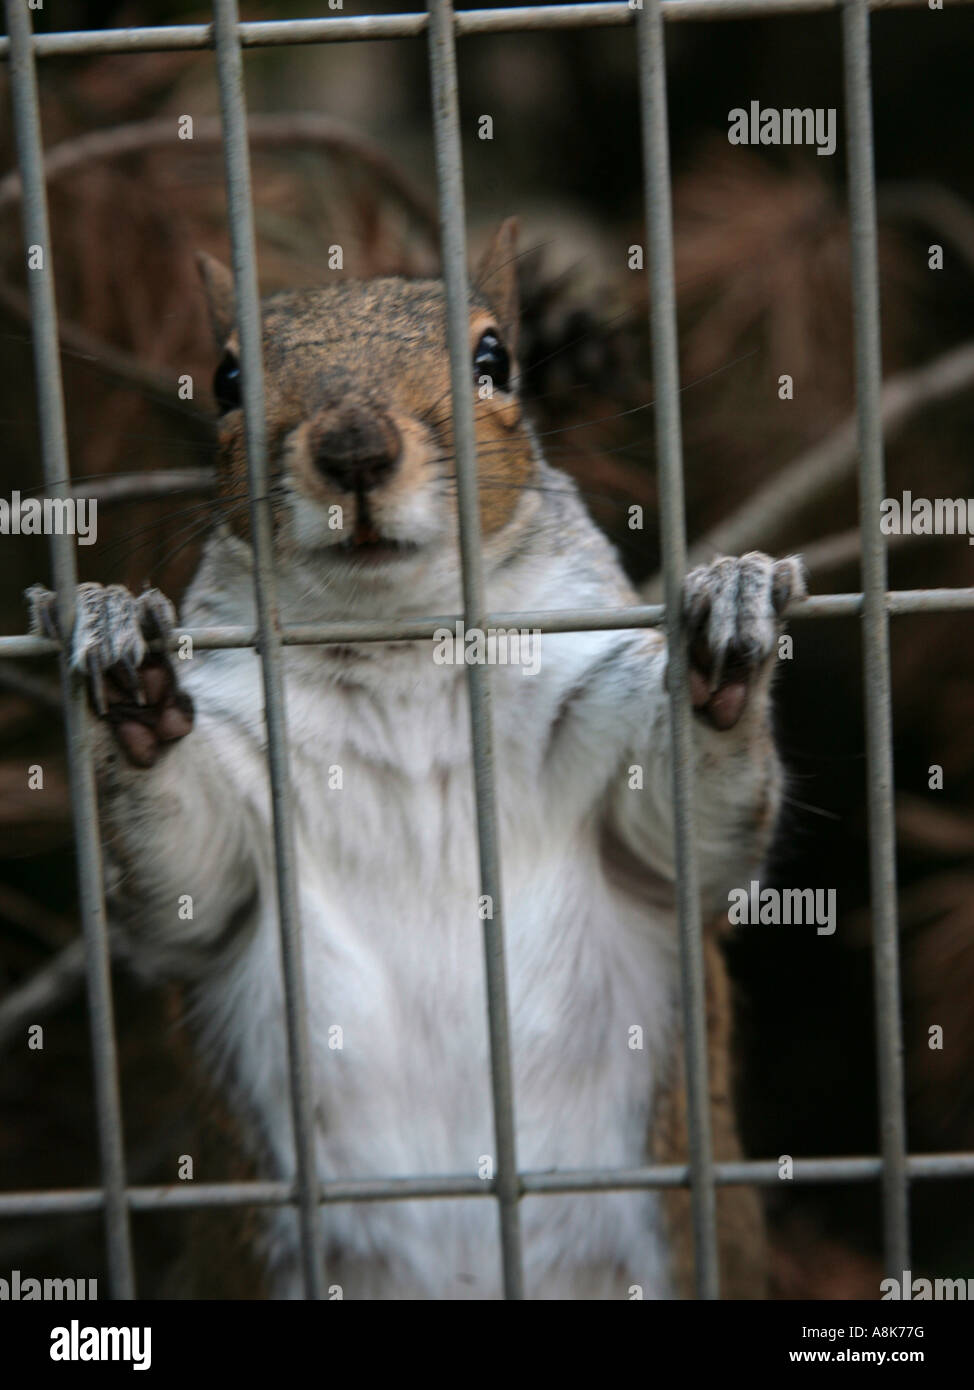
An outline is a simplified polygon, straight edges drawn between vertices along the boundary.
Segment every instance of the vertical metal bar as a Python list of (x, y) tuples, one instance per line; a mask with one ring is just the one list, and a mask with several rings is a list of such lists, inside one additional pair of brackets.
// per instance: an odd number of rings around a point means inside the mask
[[(73, 626), (77, 572), (73, 536), (54, 534), (50, 545), (59, 629), (65, 641), (60, 656), (67, 754), (78, 867), (79, 902), (84, 938), (99, 1147), (104, 1194), (109, 1281), (112, 1297), (125, 1300), (134, 1298), (134, 1277), (129, 1223), (108, 937), (104, 899), (97, 799), (84, 685), (69, 668), (68, 644)], [(10, 80), (18, 160), (23, 187), (22, 210), (25, 247), (37, 247), (43, 262), (28, 273), (43, 471), (47, 496), (71, 496), (55, 300), (38, 97), (30, 21), (25, 0), (5, 0), (10, 45)]]
[[(429, 40), (435, 141), (457, 475), (464, 618), (467, 628), (486, 626), (475, 438), (466, 259), (466, 235), (452, 0), (430, 0)], [(493, 767), (493, 740), (487, 667), (473, 664), (468, 671), (481, 893), (491, 899), (493, 916), (483, 921), (497, 1169), (496, 1174), (505, 1297), (512, 1300), (524, 1297), (521, 1252), (513, 1090)]]
[(899, 980), (888, 614), (886, 610), (887, 569), (885, 540), (878, 525), (885, 486), (881, 407), (882, 381), (868, 11), (868, 0), (845, 0), (842, 19), (846, 109), (859, 458), (859, 498), (863, 585), (862, 632), (864, 669), (873, 940), (886, 1269), (896, 1278), (909, 1267), (909, 1230), (903, 1052)]
[(636, 13), (651, 308), (651, 323), (660, 504), (660, 530), (664, 576), (672, 753), (676, 882), (679, 928), (687, 1092), (689, 1155), (697, 1294), (702, 1299), (718, 1298), (719, 1286), (716, 1231), (716, 1205), (711, 1133), (705, 1012), (705, 987), (693, 804), (693, 749), (687, 649), (682, 607), (686, 552), (676, 310), (675, 306), (664, 38), (660, 0), (644, 0), (644, 8)]
[(294, 1133), (302, 1263), (306, 1298), (321, 1299), (324, 1288), (310, 1043), (307, 1020), (305, 975), (297, 891), (278, 602), (274, 570), (272, 513), (267, 487), (267, 460), (261, 317), (258, 290), (242, 61), (236, 0), (214, 0), (214, 25), (236, 302), (236, 324), (239, 332), (258, 631), (265, 701), (276, 876), (286, 1014), (290, 1093)]

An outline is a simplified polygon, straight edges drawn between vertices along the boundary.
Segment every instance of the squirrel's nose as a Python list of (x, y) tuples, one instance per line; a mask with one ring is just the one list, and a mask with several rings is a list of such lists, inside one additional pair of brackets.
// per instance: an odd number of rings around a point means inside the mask
[(402, 441), (395, 425), (384, 413), (354, 408), (346, 408), (324, 420), (313, 433), (311, 442), (314, 465), (321, 474), (344, 491), (363, 492), (379, 486), (398, 466)]

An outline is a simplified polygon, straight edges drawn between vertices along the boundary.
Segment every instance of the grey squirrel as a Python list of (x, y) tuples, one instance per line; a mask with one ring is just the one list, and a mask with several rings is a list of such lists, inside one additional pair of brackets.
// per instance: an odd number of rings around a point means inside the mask
[[(321, 1178), (478, 1173), (493, 1147), (465, 665), (436, 662), (427, 642), (284, 648), (283, 659)], [(658, 630), (544, 634), (535, 672), (500, 664), (491, 672), (519, 1166), (523, 1169), (623, 1168), (684, 1157), (665, 638)], [(261, 680), (253, 651), (213, 649), (176, 663), (146, 644), (178, 631), (173, 607), (162, 594), (85, 584), (78, 590), (70, 659), (89, 681), (112, 910), (134, 964), (147, 975), (187, 980), (200, 1055), (234, 1110), (261, 1171), (284, 1179), (294, 1175)], [(461, 596), (444, 293), (439, 281), (385, 278), (271, 295), (263, 304), (267, 415), (279, 598), (285, 623), (460, 612)], [(783, 778), (771, 730), (771, 685), (783, 609), (805, 591), (801, 562), (753, 553), (696, 569), (686, 578), (701, 895), (712, 914), (761, 862), (775, 821)], [(548, 464), (519, 401), (513, 223), (504, 223), (487, 250), (471, 289), (469, 330), (486, 590), (491, 611), (623, 606), (638, 602), (610, 545), (590, 520), (571, 481)], [(530, 1197), (521, 1201), (526, 1291), (533, 1298), (659, 1298), (690, 1293), (687, 1194), (640, 1191)], [(496, 1298), (502, 1293), (495, 1204), (474, 1198), (324, 1206), (320, 1220), (327, 1281), (349, 1298)], [(226, 518), (210, 538), (181, 612), (186, 627), (255, 623), (232, 277), (209, 257), (201, 268), (218, 343), (219, 471)], [(721, 1192), (719, 1222), (726, 1295), (762, 1297), (765, 1278), (760, 1207), (753, 1192)], [(727, 990), (719, 955), (708, 943), (710, 1062), (718, 1156), (738, 1152), (731, 1106)], [(285, 1208), (269, 1214), (259, 1244), (274, 1296), (301, 1297), (296, 1214)], [(30, 590), (35, 631), (54, 631), (52, 594)]]

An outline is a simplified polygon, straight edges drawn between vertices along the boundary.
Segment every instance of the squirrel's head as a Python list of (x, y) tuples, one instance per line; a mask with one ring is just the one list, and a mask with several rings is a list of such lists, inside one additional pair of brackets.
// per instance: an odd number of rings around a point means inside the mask
[[(350, 569), (357, 577), (396, 578), (409, 558), (433, 561), (456, 556), (456, 469), (443, 284), (438, 281), (381, 278), (271, 295), (262, 306), (268, 458), (277, 545), (283, 552)], [(469, 386), (474, 402), (481, 521), (486, 555), (501, 554), (537, 464), (537, 452), (522, 414), (517, 357), (516, 226), (509, 220), (497, 231), (473, 278), (468, 319)], [(222, 352), (213, 387), (221, 410), (219, 433), (219, 489), (222, 511), (235, 531), (246, 538), (249, 532), (241, 372), (230, 271), (202, 253), (199, 260), (213, 324)]]

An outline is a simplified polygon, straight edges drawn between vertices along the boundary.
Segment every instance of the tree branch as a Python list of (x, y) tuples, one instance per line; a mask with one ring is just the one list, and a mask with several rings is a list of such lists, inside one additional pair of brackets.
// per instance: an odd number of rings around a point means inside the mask
[[(720, 554), (739, 554), (752, 549), (774, 550), (784, 526), (805, 508), (825, 496), (852, 472), (858, 452), (857, 420), (853, 415), (832, 433), (788, 465), (704, 537), (690, 546), (688, 566), (704, 563)], [(974, 385), (974, 343), (968, 342), (943, 354), (919, 368), (897, 374), (886, 381), (882, 395), (882, 418), (884, 438), (887, 443), (916, 415), (929, 406), (949, 399)], [(655, 575), (641, 589), (644, 602), (658, 601), (662, 586), (661, 575)]]
[(22, 985), (0, 1002), (0, 1050), (12, 1043), (23, 1030), (37, 1022), (76, 995), (83, 981), (85, 972), (85, 956), (83, 939), (74, 940)]
[[(423, 227), (433, 245), (438, 246), (438, 219), (435, 207), (417, 190), (380, 146), (339, 120), (314, 113), (254, 114), (249, 117), (248, 132), (252, 146), (270, 148), (323, 147), (334, 153), (352, 157), (371, 171)], [(43, 163), (48, 183), (89, 163), (172, 146), (176, 138), (174, 117), (164, 117), (92, 132), (50, 148)], [(153, 393), (171, 395), (171, 375), (142, 363), (137, 357), (104, 341), (78, 324), (62, 317), (58, 325), (62, 349), (80, 358), (95, 362), (110, 374)], [(0, 278), (0, 305), (25, 322), (31, 322), (28, 295)], [(218, 118), (202, 117), (194, 120), (194, 145), (219, 147), (222, 142), (222, 125)], [(19, 172), (14, 169), (0, 179), (0, 211), (20, 200), (22, 190)]]

